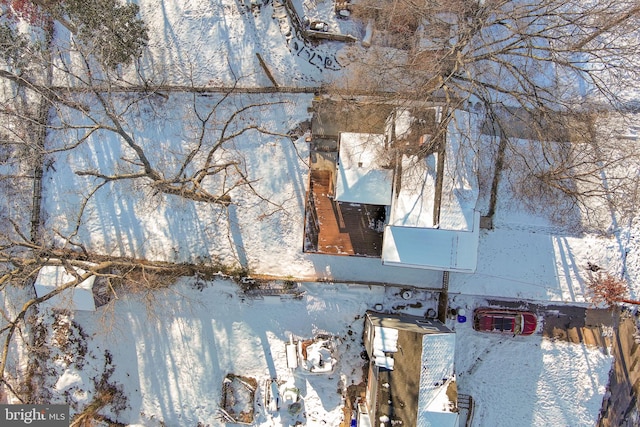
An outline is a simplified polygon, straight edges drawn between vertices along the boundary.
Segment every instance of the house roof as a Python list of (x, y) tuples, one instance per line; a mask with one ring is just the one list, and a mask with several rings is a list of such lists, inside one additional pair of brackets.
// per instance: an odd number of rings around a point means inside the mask
[[(436, 320), (429, 319), (410, 315), (384, 313), (380, 313), (373, 311), (367, 311), (366, 316), (374, 327), (374, 331), (387, 331), (391, 329), (398, 331), (403, 330), (413, 332), (422, 335), (426, 334), (451, 333), (454, 332), (441, 322)], [(394, 338), (397, 342), (397, 333), (394, 333)]]
[[(403, 156), (401, 168), (400, 187), (393, 197), (389, 222), (384, 233), (382, 256), (383, 264), (437, 270), (472, 273), (476, 270), (479, 238), (479, 214), (475, 209), (479, 192), (476, 171), (473, 144), (480, 137), (473, 124), (474, 116), (468, 112), (456, 111), (447, 129), (447, 140), (442, 171), (437, 171), (438, 153), (423, 158), (412, 156)], [(442, 189), (438, 216), (434, 215), (436, 199), (436, 178), (442, 172)]]
[(438, 159), (438, 154), (434, 153), (424, 158), (417, 156), (403, 156), (401, 168), (400, 189), (394, 195), (389, 224), (395, 226), (424, 227), (437, 227), (444, 230), (464, 230), (469, 231), (473, 230), (474, 213), (479, 193), (477, 177), (474, 144), (480, 137), (473, 124), (475, 116), (467, 112), (457, 111), (448, 126), (442, 173), (442, 192), (440, 202), (439, 223), (434, 223), (434, 209), (436, 198), (436, 182)]
[(423, 424), (421, 420), (433, 412), (449, 412), (443, 403), (449, 400), (446, 396), (446, 391), (449, 383), (454, 377), (455, 334), (451, 333), (439, 333), (437, 334), (428, 334), (423, 336), (422, 347), (422, 356), (418, 400), (418, 426), (426, 426), (430, 424)]
[(402, 266), (427, 269), (471, 273), (475, 271), (477, 264), (477, 256), (479, 240), (479, 231), (480, 213), (474, 212), (474, 227), (472, 231), (445, 230), (432, 228), (404, 227), (386, 225), (384, 235), (382, 253), (382, 262), (386, 265)]
[[(480, 137), (474, 114), (463, 111), (455, 111), (447, 129), (447, 140), (444, 156), (438, 163), (438, 154), (433, 154), (424, 158), (414, 155), (403, 155), (399, 175), (395, 178), (400, 185), (394, 185), (394, 169), (389, 166), (396, 161), (390, 158), (392, 150), (387, 150), (385, 136), (377, 134), (344, 132), (340, 134), (335, 193), (335, 201), (390, 206), (389, 225), (385, 227), (382, 249), (382, 260), (385, 265), (471, 273), (476, 270), (479, 235), (479, 215), (475, 210), (479, 192), (475, 160), (475, 144)], [(410, 134), (411, 116), (407, 111), (399, 110), (393, 114), (396, 135)], [(442, 177), (442, 188), (436, 216), (436, 181), (439, 173)]]
[[(93, 293), (93, 285), (95, 280), (95, 276), (91, 276), (74, 287), (69, 288), (51, 298), (44, 303), (46, 306), (64, 309), (95, 311), (96, 308)], [(45, 266), (40, 269), (34, 285), (36, 296), (39, 297), (45, 296), (57, 288), (76, 279), (75, 277), (67, 272), (64, 266)], [(80, 275), (84, 274), (87, 272), (79, 268), (74, 269)]]
[[(381, 340), (397, 335), (397, 351), (385, 353), (387, 357), (392, 357), (394, 361), (393, 371), (388, 368), (380, 370), (378, 379), (379, 405), (377, 402), (376, 417), (383, 415), (392, 416), (408, 425), (421, 426), (450, 426), (451, 417), (440, 413), (449, 412), (452, 407), (447, 391), (454, 378), (455, 333), (439, 321), (416, 316), (380, 313), (367, 310), (366, 315), (367, 321), (371, 326), (374, 335), (371, 341), (373, 349), (367, 348), (370, 352), (375, 353), (375, 343), (377, 334), (384, 334)], [(436, 424), (442, 419), (447, 419), (448, 424)], [(404, 402), (400, 407), (389, 402)], [(388, 330), (397, 330), (392, 335)], [(385, 367), (376, 363), (381, 369)]]
[(402, 174), (400, 179), (401, 187), (394, 195), (392, 207), (390, 213), (389, 224), (393, 226), (414, 227), (428, 228), (434, 226), (434, 214), (436, 179), (437, 153), (419, 160), (416, 156), (402, 156)]
[(385, 147), (385, 136), (378, 134), (356, 133), (340, 133), (339, 144), (339, 153), (336, 178), (335, 199), (337, 201), (378, 205), (390, 205), (391, 201), (393, 177), (393, 170), (386, 160), (388, 156)]

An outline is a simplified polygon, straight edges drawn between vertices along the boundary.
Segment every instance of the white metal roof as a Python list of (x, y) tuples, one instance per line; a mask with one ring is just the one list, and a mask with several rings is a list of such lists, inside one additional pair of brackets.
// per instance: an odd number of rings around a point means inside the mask
[[(427, 422), (431, 419), (439, 419), (444, 418), (451, 419), (448, 415), (441, 416), (437, 413), (448, 412), (443, 408), (438, 408), (434, 404), (444, 392), (446, 396), (446, 390), (448, 383), (454, 376), (455, 333), (442, 333), (440, 334), (424, 334), (422, 342), (422, 355), (419, 392), (418, 397), (418, 427), (434, 426), (434, 424)], [(441, 425), (445, 426), (453, 424), (448, 423)], [(439, 426), (442, 424), (435, 424)]]
[(386, 226), (383, 238), (382, 261), (385, 265), (403, 266), (417, 268), (452, 271), (469, 273), (476, 272), (479, 238), (479, 229), (480, 213), (474, 212), (474, 229), (470, 231), (446, 230), (429, 228)]
[(345, 202), (360, 203), (376, 205), (391, 205), (393, 170), (387, 162), (388, 154), (385, 148), (385, 135), (360, 133), (341, 133), (339, 141), (339, 152), (336, 181), (335, 200)]
[[(65, 290), (43, 303), (48, 306), (63, 309), (94, 311), (96, 308), (92, 290), (95, 279), (93, 275), (76, 286)], [(47, 295), (58, 287), (75, 280), (75, 277), (67, 272), (63, 266), (45, 266), (40, 269), (34, 287), (38, 298)], [(87, 273), (83, 270), (76, 267), (76, 272), (81, 275)]]

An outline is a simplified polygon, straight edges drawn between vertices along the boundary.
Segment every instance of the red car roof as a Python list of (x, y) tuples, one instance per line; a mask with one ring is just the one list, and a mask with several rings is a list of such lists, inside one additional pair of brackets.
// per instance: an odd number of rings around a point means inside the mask
[[(479, 308), (474, 311), (474, 320), (473, 325), (474, 329), (481, 331), (493, 332), (512, 333), (523, 335), (531, 335), (537, 330), (537, 318), (535, 314), (531, 312), (519, 310), (498, 309), (488, 308)], [(522, 322), (516, 322), (517, 316), (521, 316)]]

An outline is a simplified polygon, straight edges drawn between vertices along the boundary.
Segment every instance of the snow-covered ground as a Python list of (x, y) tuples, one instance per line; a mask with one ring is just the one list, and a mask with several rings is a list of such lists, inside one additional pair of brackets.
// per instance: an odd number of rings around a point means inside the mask
[[(86, 363), (81, 370), (61, 356), (52, 368), (56, 375), (49, 375), (51, 400), (68, 399), (82, 403), (91, 401), (96, 391), (92, 379), (101, 375), (100, 367), (106, 365), (114, 368), (107, 381), (125, 393), (127, 403), (117, 412), (108, 404), (103, 412), (114, 420), (140, 426), (222, 425), (218, 412), (224, 377), (229, 373), (254, 378), (258, 384), (255, 426), (291, 425), (298, 420), (308, 426), (338, 426), (342, 418), (342, 397), (338, 390), (363, 381), (362, 337), (365, 311), (382, 303), (383, 309), (419, 315), (436, 306), (434, 294), (417, 290), (409, 301), (402, 298), (400, 287), (301, 283), (302, 299), (272, 297), (256, 299), (246, 297), (233, 282), (223, 279), (195, 284), (195, 279), (186, 279), (163, 291), (157, 291), (150, 302), (144, 295), (126, 295), (106, 312), (76, 312), (73, 319), (87, 336)], [(515, 337), (474, 332), (468, 323), (449, 324), (456, 332), (455, 366), (459, 393), (472, 395), (476, 405), (473, 426), (549, 425), (591, 426), (598, 415), (612, 360), (599, 349), (543, 338), (539, 335)], [(288, 369), (285, 347), (290, 338), (311, 338), (317, 333), (326, 333), (339, 338), (337, 367), (333, 373), (312, 375)], [(268, 411), (264, 403), (266, 381), (275, 378), (283, 384), (281, 388), (298, 388), (303, 402), (303, 413), (293, 416), (284, 404), (279, 411)], [(455, 303), (471, 308), (480, 301), (471, 297), (458, 296)], [(110, 362), (106, 363), (105, 350), (111, 354)]]
[[(334, 44), (313, 46), (305, 43), (298, 35), (288, 19), (282, 3), (270, 1), (254, 12), (249, 10), (250, 0), (176, 1), (149, 0), (140, 2), (141, 15), (150, 28), (150, 53), (141, 59), (149, 79), (164, 81), (171, 84), (220, 85), (230, 85), (239, 77), (241, 86), (271, 86), (270, 81), (260, 67), (256, 54), (262, 55), (279, 86), (318, 86), (326, 79), (325, 74), (340, 67), (335, 55), (340, 45)], [(348, 34), (359, 34), (359, 28), (351, 21), (337, 20), (333, 11), (333, 2), (326, 0), (294, 2), (302, 20), (305, 16), (311, 21), (319, 20), (329, 23), (331, 31), (338, 31)]]
[[(470, 322), (455, 325), (457, 345), (455, 363), (459, 392), (471, 395), (476, 403), (473, 426), (528, 426), (551, 425), (555, 426), (592, 425), (596, 422), (608, 381), (608, 374), (613, 360), (607, 351), (582, 344), (578, 345), (549, 339), (537, 334), (527, 337), (514, 337), (507, 335), (480, 333), (473, 330)], [(482, 298), (458, 295), (455, 299), (455, 305), (470, 310), (486, 304)]]
[[(376, 282), (430, 288), (441, 287), (442, 275), (438, 272), (383, 266), (379, 259), (302, 254), (305, 191), (307, 184), (309, 147), (303, 135), (292, 138), (248, 132), (236, 140), (231, 149), (242, 156), (257, 193), (277, 204), (281, 209), (247, 191), (233, 191), (232, 198), (238, 204), (227, 208), (155, 194), (139, 184), (114, 181), (91, 197), (74, 240), (99, 253), (177, 262), (238, 264), (253, 272), (310, 281), (321, 278), (336, 283), (304, 283), (302, 299), (243, 298), (236, 284), (221, 278), (195, 287), (190, 278), (153, 295), (124, 294), (107, 310), (72, 315), (87, 336), (86, 364), (58, 358), (44, 384), (51, 392), (51, 401), (91, 402), (101, 370), (113, 370), (107, 380), (127, 398), (119, 410), (106, 406), (112, 418), (124, 423), (145, 426), (223, 425), (217, 418), (223, 380), (229, 372), (258, 380), (258, 401), (264, 397), (263, 383), (269, 378), (290, 379), (303, 397), (306, 426), (339, 426), (343, 402), (337, 390), (362, 381), (361, 338), (364, 312), (379, 303), (386, 309), (399, 304), (396, 294), (400, 288), (342, 284), (348, 282)], [(141, 14), (150, 27), (150, 50), (141, 60), (147, 78), (170, 85), (229, 85), (239, 76), (242, 86), (271, 86), (254, 53), (261, 53), (280, 85), (315, 87), (340, 75), (325, 64), (334, 64), (344, 46), (333, 41), (309, 47), (296, 38), (277, 3), (270, 2), (255, 14), (235, 0), (140, 0)], [(539, 335), (515, 338), (474, 332), (469, 323), (453, 324), (458, 338), (455, 358), (459, 392), (472, 395), (476, 403), (475, 426), (551, 425), (590, 426), (597, 419), (612, 360), (599, 349), (547, 339)], [(640, 273), (637, 220), (619, 225), (610, 236), (571, 233), (549, 221), (542, 206), (538, 212), (525, 211), (507, 197), (500, 199), (492, 231), (481, 230), (476, 274), (450, 274), (450, 291), (458, 296), (470, 309), (484, 303), (483, 295), (585, 304), (585, 264), (591, 261), (617, 274), (624, 268), (633, 285)], [(114, 134), (98, 131), (80, 147), (57, 155), (45, 173), (43, 208), (51, 241), (73, 231), (80, 201), (97, 183), (75, 171), (99, 167), (128, 166), (120, 160), (128, 151)], [(129, 112), (130, 130), (156, 161), (171, 165), (190, 135), (189, 95), (171, 94), (155, 109), (134, 109)], [(292, 335), (309, 339), (318, 331), (341, 337), (339, 366), (332, 375), (296, 376), (286, 366), (285, 345)], [(310, 117), (311, 95), (268, 95), (287, 102), (261, 112), (258, 118), (276, 134), (285, 134)], [(359, 27), (334, 19), (331, 3), (326, 0), (296, 5), (313, 19), (321, 19), (346, 32), (357, 34)], [(258, 405), (256, 424), (262, 426), (290, 425), (297, 418), (285, 410), (270, 413)], [(266, 101), (265, 95), (237, 96), (236, 103)], [(420, 291), (421, 314), (435, 302)], [(48, 144), (65, 141), (65, 133), (49, 133)], [(202, 95), (195, 102), (202, 109), (216, 100)], [(65, 118), (77, 123), (82, 119), (62, 110)], [(482, 193), (478, 208), (486, 210), (488, 202)], [(631, 287), (632, 296), (640, 295), (640, 288)]]
[[(173, 261), (235, 263), (259, 273), (310, 279), (320, 278), (342, 281), (371, 281), (440, 287), (440, 273), (381, 266), (377, 259), (350, 259), (301, 253), (304, 202), (307, 183), (309, 148), (303, 138), (296, 139), (250, 132), (237, 140), (233, 148), (242, 156), (258, 193), (284, 208), (279, 210), (246, 192), (231, 194), (238, 203), (226, 212), (219, 208), (170, 196), (160, 197), (126, 181), (107, 184), (90, 201), (76, 240), (104, 253)], [(255, 13), (236, 0), (149, 1), (140, 1), (141, 15), (150, 27), (150, 48), (140, 60), (145, 72), (165, 85), (231, 85), (238, 76), (241, 86), (271, 86), (254, 54), (260, 52), (276, 76), (292, 79), (282, 85), (315, 86), (339, 77), (344, 70), (335, 71), (314, 65), (312, 59), (338, 55), (345, 48), (343, 43), (327, 42), (306, 46), (284, 27), (279, 2), (269, 2)], [(631, 230), (636, 223), (612, 224), (613, 234), (606, 236), (574, 233), (549, 221), (545, 205), (532, 212), (521, 207), (517, 199), (510, 198), (508, 185), (503, 182), (492, 231), (481, 231), (477, 274), (451, 276), (451, 289), (457, 292), (585, 303), (585, 264), (592, 261), (618, 275), (623, 269), (630, 279), (632, 297), (640, 293), (635, 287), (640, 270)], [(45, 174), (44, 209), (51, 240), (73, 228), (81, 196), (87, 195), (97, 182), (74, 174), (78, 170), (94, 168), (112, 172), (114, 163), (125, 169), (127, 164), (118, 159), (128, 152), (117, 135), (100, 131), (77, 149), (59, 156)], [(175, 163), (190, 137), (194, 120), (189, 96), (176, 94), (165, 100), (152, 100), (125, 116), (134, 135), (148, 148), (158, 162)], [(286, 134), (302, 121), (310, 119), (311, 95), (270, 95), (287, 103), (259, 112), (259, 118), (271, 131)], [(360, 27), (351, 20), (337, 20), (330, 1), (310, 2), (293, 2), (301, 14), (330, 23), (333, 30), (357, 35)], [(477, 208), (481, 213), (488, 209), (487, 189), (481, 189)], [(69, 136), (51, 131), (48, 137), (50, 148)], [(195, 101), (199, 109), (208, 106), (214, 100), (203, 96)], [(266, 101), (267, 97), (240, 97), (237, 103)], [(78, 124), (83, 120), (70, 113), (65, 119)]]

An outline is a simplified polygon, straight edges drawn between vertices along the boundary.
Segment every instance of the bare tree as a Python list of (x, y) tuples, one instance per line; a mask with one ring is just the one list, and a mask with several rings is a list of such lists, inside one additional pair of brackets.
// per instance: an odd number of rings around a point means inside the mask
[(117, 0), (65, 0), (61, 1), (39, 0), (1, 0), (0, 7), (4, 16), (10, 20), (23, 20), (32, 25), (39, 25), (48, 31), (52, 30), (53, 21), (58, 22), (77, 38), (82, 46), (87, 52), (91, 51), (102, 63), (111, 68), (123, 64), (127, 64), (139, 58), (148, 42), (148, 35), (144, 21), (138, 18), (139, 6), (134, 3), (121, 2)]
[(275, 134), (249, 118), (252, 114), (258, 114), (266, 108), (282, 102), (260, 101), (250, 101), (232, 111), (228, 110), (232, 89), (220, 95), (214, 95), (215, 101), (204, 103), (203, 99), (209, 101), (210, 97), (205, 98), (195, 92), (190, 95), (191, 101), (189, 116), (181, 118), (194, 124), (190, 134), (183, 136), (184, 144), (181, 151), (166, 153), (170, 158), (150, 155), (149, 151), (154, 149), (140, 141), (127, 117), (135, 107), (135, 103), (153, 103), (153, 98), (169, 97), (175, 99), (175, 95), (164, 95), (157, 92), (141, 94), (103, 92), (99, 89), (93, 91), (93, 97), (83, 99), (96, 102), (89, 111), (83, 112), (83, 119), (89, 119), (91, 124), (84, 126), (68, 122), (59, 124), (64, 129), (79, 132), (74, 141), (88, 140), (93, 134), (106, 131), (115, 134), (126, 150), (119, 165), (110, 165), (111, 172), (105, 172), (95, 169), (77, 170), (79, 176), (93, 176), (101, 182), (136, 180), (146, 181), (154, 191), (178, 196), (195, 201), (227, 205), (232, 202), (230, 193), (239, 186), (251, 186), (251, 181), (246, 172), (242, 155), (229, 147), (235, 139), (248, 132)]
[[(99, 255), (75, 239), (84, 222), (85, 210), (95, 195), (109, 184), (131, 182), (150, 193), (210, 204), (224, 216), (234, 202), (233, 191), (245, 188), (274, 211), (282, 207), (254, 189), (252, 175), (242, 154), (235, 146), (238, 139), (252, 133), (283, 136), (258, 120), (265, 111), (284, 101), (239, 95), (233, 86), (219, 93), (203, 93), (194, 87), (181, 88), (183, 94), (176, 94), (147, 74), (143, 79), (135, 61), (125, 65), (129, 81), (113, 64), (125, 61), (121, 56), (106, 56), (97, 39), (85, 40), (78, 36), (63, 40), (51, 38), (49, 19), (72, 20), (71, 11), (57, 16), (49, 11), (48, 17), (34, 19), (45, 31), (35, 31), (30, 36), (42, 35), (41, 40), (23, 36), (13, 22), (0, 17), (0, 186), (3, 198), (19, 192), (20, 198), (5, 198), (13, 202), (0, 208), (0, 292), (6, 297), (8, 287), (25, 290), (13, 301), (3, 298), (4, 306), (0, 306), (0, 386), (16, 398), (29, 402), (29, 397), (19, 386), (23, 379), (8, 374), (8, 358), (19, 337), (30, 340), (28, 318), (43, 302), (59, 293), (76, 286), (87, 277), (96, 276), (129, 289), (138, 286), (147, 290), (178, 274), (193, 274), (195, 267)], [(58, 240), (34, 239), (30, 232), (32, 213), (40, 211), (33, 184), (38, 177), (33, 167), (55, 171), (55, 156), (81, 149), (93, 143), (96, 137), (105, 138), (120, 155), (103, 164), (86, 163), (73, 171), (91, 184), (81, 191), (80, 201), (68, 218), (71, 226), (64, 230), (55, 230)], [(147, 118), (161, 120), (163, 105), (178, 99), (182, 102), (178, 121), (188, 123), (169, 150), (161, 150), (155, 141), (145, 140), (139, 130), (148, 125)], [(34, 297), (29, 287), (40, 268), (51, 263), (61, 264), (76, 278), (44, 297)], [(200, 266), (196, 269), (207, 274), (219, 271), (232, 271), (230, 265)], [(56, 2), (35, 2), (45, 10)], [(17, 16), (37, 11), (30, 9), (18, 13), (13, 9)], [(128, 58), (135, 59), (139, 45)], [(0, 7), (6, 12), (7, 2), (1, 2)], [(82, 31), (68, 23), (71, 31)], [(78, 274), (76, 268), (82, 268), (86, 273)]]
[[(471, 1), (455, 0), (451, 2), (395, 0), (388, 2), (368, 2), (359, 4), (353, 15), (374, 20), (377, 36), (369, 51), (350, 54), (353, 75), (336, 83), (338, 89), (349, 96), (358, 91), (372, 92), (401, 106), (434, 103), (444, 105), (449, 110), (474, 108), (484, 113), (489, 124), (482, 131), (501, 140), (496, 178), (500, 176), (503, 168), (519, 168), (519, 193), (533, 205), (538, 205), (544, 200), (564, 200), (566, 204), (561, 210), (587, 207), (587, 199), (596, 197), (610, 203), (609, 196), (624, 186), (634, 186), (617, 166), (636, 157), (635, 146), (609, 142), (598, 137), (600, 116), (609, 110), (624, 110), (628, 105), (623, 88), (637, 86), (640, 68), (640, 39), (637, 28), (640, 21), (640, 4), (635, 0), (599, 0), (588, 2), (565, 0), (520, 1), (500, 0)], [(617, 170), (603, 182), (602, 175), (604, 170)], [(440, 126), (446, 127), (449, 121), (445, 117)]]
[(640, 301), (631, 299), (625, 297), (628, 291), (627, 283), (623, 280), (615, 277), (607, 272), (598, 271), (588, 279), (587, 285), (590, 296), (591, 302), (596, 305), (603, 304), (610, 307), (622, 303), (640, 305)]
[[(68, 42), (56, 40), (45, 53), (32, 59), (31, 70), (52, 69), (53, 77), (47, 78), (29, 73), (16, 64), (0, 73), (0, 77), (16, 92), (33, 104), (44, 101), (50, 108), (50, 117), (54, 118), (47, 126), (48, 130), (64, 136), (58, 144), (58, 138), (46, 147), (40, 147), (40, 155), (46, 157), (62, 151), (75, 149), (98, 135), (110, 134), (122, 148), (123, 155), (114, 163), (105, 168), (87, 167), (76, 170), (77, 175), (96, 178), (96, 189), (107, 183), (119, 181), (137, 181), (146, 184), (153, 192), (178, 196), (190, 200), (227, 206), (231, 203), (231, 192), (241, 186), (253, 189), (243, 158), (233, 147), (234, 140), (247, 133), (277, 134), (256, 120), (265, 110), (283, 102), (244, 97), (242, 101), (235, 93), (235, 86), (221, 93), (201, 95), (196, 88), (185, 88), (191, 98), (182, 118), (193, 125), (188, 135), (182, 135), (183, 144), (178, 151), (168, 152), (159, 157), (157, 148), (143, 142), (137, 129), (141, 125), (132, 123), (136, 114), (143, 120), (140, 111), (152, 111), (161, 103), (174, 96), (164, 93), (161, 86), (148, 77), (131, 82), (126, 80), (91, 47), (72, 39)], [(56, 12), (49, 2), (37, 3), (54, 18), (61, 20), (90, 12), (76, 10), (80, 2), (64, 2), (65, 7), (74, 8), (72, 13), (66, 10)], [(25, 56), (26, 46), (17, 54), (9, 42), (21, 36), (12, 28), (7, 26), (5, 58), (10, 65), (10, 58)], [(6, 112), (17, 120), (34, 119), (12, 107), (15, 99), (8, 99)], [(53, 86), (52, 79), (65, 85)], [(131, 71), (136, 71), (137, 64), (131, 64)], [(268, 203), (267, 198), (257, 195)], [(87, 18), (83, 15), (78, 20)]]

